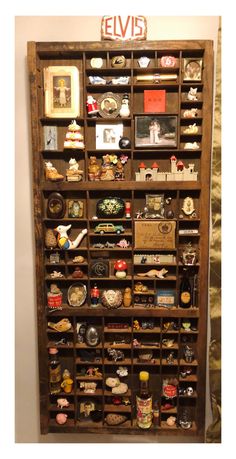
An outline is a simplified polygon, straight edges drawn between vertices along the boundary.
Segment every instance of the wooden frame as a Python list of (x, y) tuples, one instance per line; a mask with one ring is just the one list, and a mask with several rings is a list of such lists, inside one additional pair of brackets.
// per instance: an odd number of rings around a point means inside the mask
[[(105, 425), (105, 417), (110, 408), (107, 402), (107, 389), (103, 378), (99, 380), (99, 386), (94, 396), (102, 407), (103, 419), (99, 423), (77, 421), (77, 415), (81, 397), (76, 378), (77, 369), (83, 364), (79, 360), (80, 346), (77, 341), (76, 326), (79, 321), (89, 320), (102, 328), (102, 339), (98, 349), (101, 356), (97, 365), (105, 376), (112, 368), (107, 358), (107, 332), (110, 322), (125, 324), (125, 329), (131, 338), (131, 345), (125, 349), (125, 363), (129, 368), (129, 396), (132, 406), (122, 406), (119, 410), (127, 414), (127, 422), (115, 428), (116, 434), (123, 433), (144, 435), (143, 431), (135, 426), (135, 398), (138, 388), (138, 371), (144, 367), (137, 360), (138, 350), (133, 347), (132, 340), (137, 335), (132, 322), (147, 317), (154, 319), (156, 336), (162, 340), (163, 324), (167, 321), (175, 321), (180, 327), (176, 333), (176, 358), (171, 371), (178, 376), (180, 386), (184, 384), (180, 374), (184, 364), (182, 353), (182, 338), (190, 332), (195, 344), (196, 357), (191, 365), (192, 371), (190, 379), (195, 391), (191, 397), (177, 395), (175, 413), (186, 403), (192, 403), (194, 420), (191, 428), (185, 431), (178, 427), (169, 428), (166, 423), (166, 413), (161, 409), (158, 430), (151, 429), (144, 434), (170, 435), (178, 441), (179, 436), (184, 437), (187, 443), (190, 435), (198, 441), (204, 441), (205, 421), (205, 409), (207, 334), (209, 223), (212, 110), (213, 61), (213, 45), (211, 41), (188, 41), (148, 41), (123, 45), (115, 42), (43, 43), (29, 42), (28, 47), (28, 57), (31, 105), (33, 176), (33, 192), (36, 256), (36, 279), (39, 365), (40, 419), (41, 433), (56, 432), (114, 434), (114, 427)], [(52, 335), (47, 330), (48, 314), (46, 296), (50, 283), (47, 276), (51, 251), (45, 249), (43, 236), (46, 228), (55, 223), (45, 217), (45, 200), (52, 191), (58, 191), (67, 199), (81, 199), (85, 204), (86, 213), (82, 219), (76, 221), (77, 225), (87, 225), (88, 233), (78, 253), (85, 256), (84, 269), (86, 273), (93, 253), (102, 254), (101, 249), (94, 249), (92, 244), (102, 239), (93, 233), (94, 224), (92, 218), (97, 199), (114, 193), (131, 202), (132, 216), (130, 220), (121, 219), (126, 232), (123, 236), (131, 243), (123, 252), (129, 263), (129, 270), (125, 283), (133, 289), (138, 280), (136, 274), (140, 268), (132, 263), (136, 251), (134, 245), (135, 211), (144, 206), (146, 193), (154, 194), (164, 193), (165, 197), (173, 196), (176, 227), (176, 249), (172, 250), (176, 257), (176, 262), (169, 265), (167, 270), (172, 271), (171, 280), (162, 281), (167, 288), (174, 285), (177, 294), (182, 271), (179, 250), (185, 240), (178, 231), (193, 224), (199, 229), (199, 234), (194, 237), (200, 252), (200, 262), (194, 268), (198, 275), (197, 307), (182, 311), (177, 304), (175, 308), (146, 308), (141, 306), (121, 307), (113, 311), (101, 307), (93, 308), (89, 302), (78, 308), (69, 306), (64, 298), (62, 310), (53, 312), (54, 320), (67, 317), (72, 321), (73, 331), (70, 336), (72, 342), (70, 346), (58, 345), (60, 355), (65, 358), (74, 379), (74, 388), (70, 396), (71, 403), (66, 424), (61, 426), (54, 420), (58, 409), (49, 394), (48, 381), (48, 349)], [(131, 119), (123, 120), (124, 136), (131, 138), (131, 148), (126, 150), (129, 157), (130, 170), (125, 181), (119, 182), (108, 182), (88, 181), (87, 167), (90, 155), (103, 155), (103, 150), (96, 150), (95, 135), (97, 119), (87, 119), (85, 112), (86, 96), (92, 89), (94, 94), (112, 90), (110, 85), (93, 88), (87, 84), (91, 58), (101, 56), (105, 64), (100, 73), (109, 75), (112, 56), (123, 54), (126, 59), (126, 73), (131, 76), (131, 84), (121, 90), (129, 90), (131, 95)], [(178, 60), (174, 71), (179, 75), (176, 81), (160, 82), (167, 92), (167, 112), (178, 116), (178, 136), (175, 154), (179, 159), (194, 161), (199, 169), (198, 180), (194, 182), (187, 181), (157, 182), (136, 182), (134, 173), (141, 160), (149, 159), (151, 165), (155, 159), (164, 166), (169, 161), (168, 150), (158, 149), (158, 156), (154, 149), (136, 149), (134, 145), (134, 116), (143, 114), (143, 90), (158, 87), (152, 81), (137, 82), (136, 77), (139, 73), (137, 59), (145, 53), (151, 61), (147, 70), (154, 73), (160, 66), (161, 56), (171, 54)], [(58, 150), (50, 152), (44, 149), (43, 126), (53, 124), (44, 115), (43, 71), (49, 66), (65, 65), (65, 60), (68, 65), (76, 66), (81, 74), (80, 99), (80, 120), (83, 124), (86, 149), (77, 153), (85, 170), (85, 180), (77, 184), (64, 181), (57, 183), (46, 181), (42, 172), (45, 159), (51, 159), (62, 173), (67, 167), (68, 155), (63, 149), (63, 142), (69, 119), (57, 118), (52, 122), (58, 127)], [(199, 115), (193, 119), (200, 128), (201, 148), (196, 152), (183, 151), (184, 140), (183, 127), (190, 123), (182, 114), (185, 109), (195, 105), (182, 97), (189, 89), (190, 83), (183, 80), (184, 59), (188, 56), (203, 60), (202, 80), (190, 84), (199, 85), (201, 99), (197, 103)], [(155, 349), (155, 365), (144, 366), (150, 370), (150, 383), (153, 394), (161, 400), (161, 383), (168, 374), (165, 358), (165, 348)], [(60, 251), (59, 265), (53, 266), (64, 270), (65, 278), (59, 282), (65, 298), (69, 286), (73, 283), (71, 279), (72, 251)], [(179, 218), (180, 205), (187, 196), (193, 197), (198, 212), (194, 222)], [(197, 325), (197, 332), (181, 331), (181, 324), (185, 318)], [(107, 289), (114, 283), (122, 289), (125, 282), (109, 277), (102, 281)], [(158, 280), (148, 280), (149, 290), (152, 294), (162, 287)], [(106, 250), (111, 260), (120, 257), (119, 248)], [(94, 282), (87, 276), (84, 280), (89, 292)], [(121, 76), (125, 69), (112, 69), (112, 75)], [(114, 236), (118, 242), (120, 236)]]
[(74, 66), (50, 66), (44, 69), (45, 108), (45, 116), (52, 118), (73, 118), (79, 116), (79, 70)]

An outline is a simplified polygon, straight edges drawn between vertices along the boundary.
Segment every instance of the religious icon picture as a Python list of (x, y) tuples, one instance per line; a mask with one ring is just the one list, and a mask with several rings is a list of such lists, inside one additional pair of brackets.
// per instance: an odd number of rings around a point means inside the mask
[(52, 118), (70, 118), (78, 117), (80, 113), (79, 100), (79, 72), (77, 67), (73, 66), (51, 66), (44, 69), (44, 80), (45, 102), (45, 116)]

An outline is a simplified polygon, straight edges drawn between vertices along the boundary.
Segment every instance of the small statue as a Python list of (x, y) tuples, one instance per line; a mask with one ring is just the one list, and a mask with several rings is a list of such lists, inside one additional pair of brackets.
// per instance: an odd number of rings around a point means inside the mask
[(190, 87), (190, 89), (187, 95), (187, 99), (191, 101), (197, 101), (198, 99), (196, 93), (197, 95), (197, 92), (198, 88), (194, 88)]
[(76, 122), (74, 119), (68, 127), (68, 130), (66, 134), (66, 139), (64, 142), (64, 148), (77, 149), (83, 149), (85, 148), (83, 136), (81, 132), (81, 128)]
[(115, 172), (115, 180), (120, 181), (124, 180), (125, 178), (124, 172), (124, 168), (121, 161), (119, 160), (118, 160), (116, 165)]
[(61, 174), (59, 174), (57, 170), (50, 161), (45, 161), (45, 174), (46, 180), (55, 181), (62, 181), (64, 180), (64, 176)]
[(81, 267), (76, 267), (73, 273), (72, 272), (72, 277), (75, 278), (82, 278), (84, 275), (83, 271), (79, 268)]
[(196, 141), (194, 142), (189, 142), (185, 143), (184, 148), (185, 149), (187, 149), (196, 150), (200, 148), (197, 142)]
[(66, 175), (67, 181), (80, 181), (82, 180), (83, 170), (80, 170), (79, 167), (79, 163), (77, 162), (75, 158), (71, 158), (69, 162), (69, 169), (66, 170)]
[(124, 293), (123, 302), (125, 307), (130, 307), (132, 302), (132, 298), (131, 289), (130, 287), (126, 287)]
[(91, 156), (89, 159), (88, 173), (88, 177), (90, 181), (98, 181), (100, 178), (101, 171), (101, 167), (97, 164), (97, 159), (95, 156)]
[(86, 101), (87, 111), (89, 116), (92, 116), (95, 117), (99, 110), (98, 109), (98, 105), (96, 100), (94, 99), (92, 95), (88, 94), (87, 97), (87, 103)]
[(79, 234), (75, 240), (73, 241), (70, 240), (67, 234), (67, 231), (71, 228), (72, 224), (68, 225), (69, 226), (60, 225), (55, 229), (58, 233), (58, 246), (62, 249), (74, 249), (78, 247), (81, 242), (83, 238), (87, 233), (87, 229), (83, 229)]
[(162, 280), (167, 273), (169, 271), (164, 268), (163, 268), (160, 270), (152, 269), (145, 273), (137, 273), (137, 276), (143, 277), (147, 276), (148, 277), (156, 277)]
[(66, 398), (58, 398), (57, 401), (57, 407), (60, 408), (60, 409), (69, 407), (70, 403), (69, 402)]
[(60, 425), (62, 425), (66, 423), (67, 421), (68, 415), (64, 413), (58, 413), (56, 416), (56, 422)]
[(183, 131), (184, 134), (197, 134), (198, 132), (198, 127), (195, 122), (194, 124), (190, 125), (186, 128)]
[(125, 239), (121, 239), (116, 245), (119, 247), (124, 249), (129, 247), (130, 246), (130, 242)]
[(183, 116), (185, 118), (192, 118), (197, 117), (198, 111), (198, 109), (196, 108), (190, 108), (192, 109), (188, 109), (184, 111)]
[(100, 180), (105, 181), (111, 181), (115, 180), (114, 170), (114, 166), (111, 161), (110, 159), (110, 155), (108, 154), (102, 157), (103, 160), (101, 173)]
[(120, 112), (119, 113), (122, 118), (125, 118), (130, 116), (129, 100), (129, 96), (126, 92), (123, 96), (121, 104)]

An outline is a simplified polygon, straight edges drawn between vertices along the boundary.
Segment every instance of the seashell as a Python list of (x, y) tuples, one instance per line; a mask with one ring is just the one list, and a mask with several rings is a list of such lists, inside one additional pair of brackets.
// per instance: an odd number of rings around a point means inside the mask
[(106, 416), (105, 420), (108, 425), (119, 425), (123, 423), (127, 420), (127, 416), (114, 413), (110, 413)]
[(112, 388), (112, 393), (117, 395), (121, 395), (126, 393), (128, 389), (128, 385), (125, 383), (121, 383), (117, 386)]
[(106, 380), (106, 385), (111, 388), (113, 388), (119, 385), (120, 385), (120, 381), (119, 378), (115, 377), (117, 378), (108, 377)]

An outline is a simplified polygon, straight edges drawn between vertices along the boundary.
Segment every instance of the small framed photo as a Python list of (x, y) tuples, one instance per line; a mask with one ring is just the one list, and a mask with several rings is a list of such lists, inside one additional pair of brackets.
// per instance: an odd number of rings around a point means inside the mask
[(80, 115), (79, 96), (79, 71), (77, 67), (73, 66), (50, 66), (44, 69), (44, 80), (45, 102), (45, 116), (51, 118), (75, 118)]
[(184, 58), (184, 73), (183, 80), (186, 81), (201, 81), (202, 77), (202, 59), (188, 58)]
[(175, 306), (176, 306), (176, 291), (173, 289), (159, 289), (157, 290), (156, 299), (156, 305), (160, 307), (171, 308)]
[(121, 106), (121, 100), (119, 95), (116, 95), (111, 92), (104, 93), (106, 94), (101, 95), (97, 102), (98, 102), (98, 107), (100, 116), (104, 118), (115, 118), (118, 116)]
[(120, 149), (119, 146), (119, 141), (120, 139), (123, 135), (123, 125), (122, 123), (112, 124), (101, 124), (97, 123), (96, 126), (96, 148), (99, 149), (110, 149), (108, 150), (116, 149)]
[(135, 116), (135, 147), (142, 147), (169, 148), (173, 148), (177, 147), (177, 116), (160, 116), (147, 115), (143, 116)]
[(159, 215), (160, 219), (164, 217), (164, 194), (158, 194), (152, 195), (154, 194), (150, 194), (146, 195), (146, 205), (148, 212), (156, 215), (156, 219)]
[(56, 150), (58, 149), (57, 130), (57, 126), (44, 126), (44, 150)]
[(84, 205), (83, 201), (79, 200), (69, 200), (68, 203), (68, 217), (71, 218), (82, 218), (84, 214)]
[(82, 399), (84, 400), (80, 402), (78, 412), (78, 419), (81, 421), (91, 421), (91, 412), (95, 410), (96, 409), (95, 404), (95, 402), (91, 399)]

